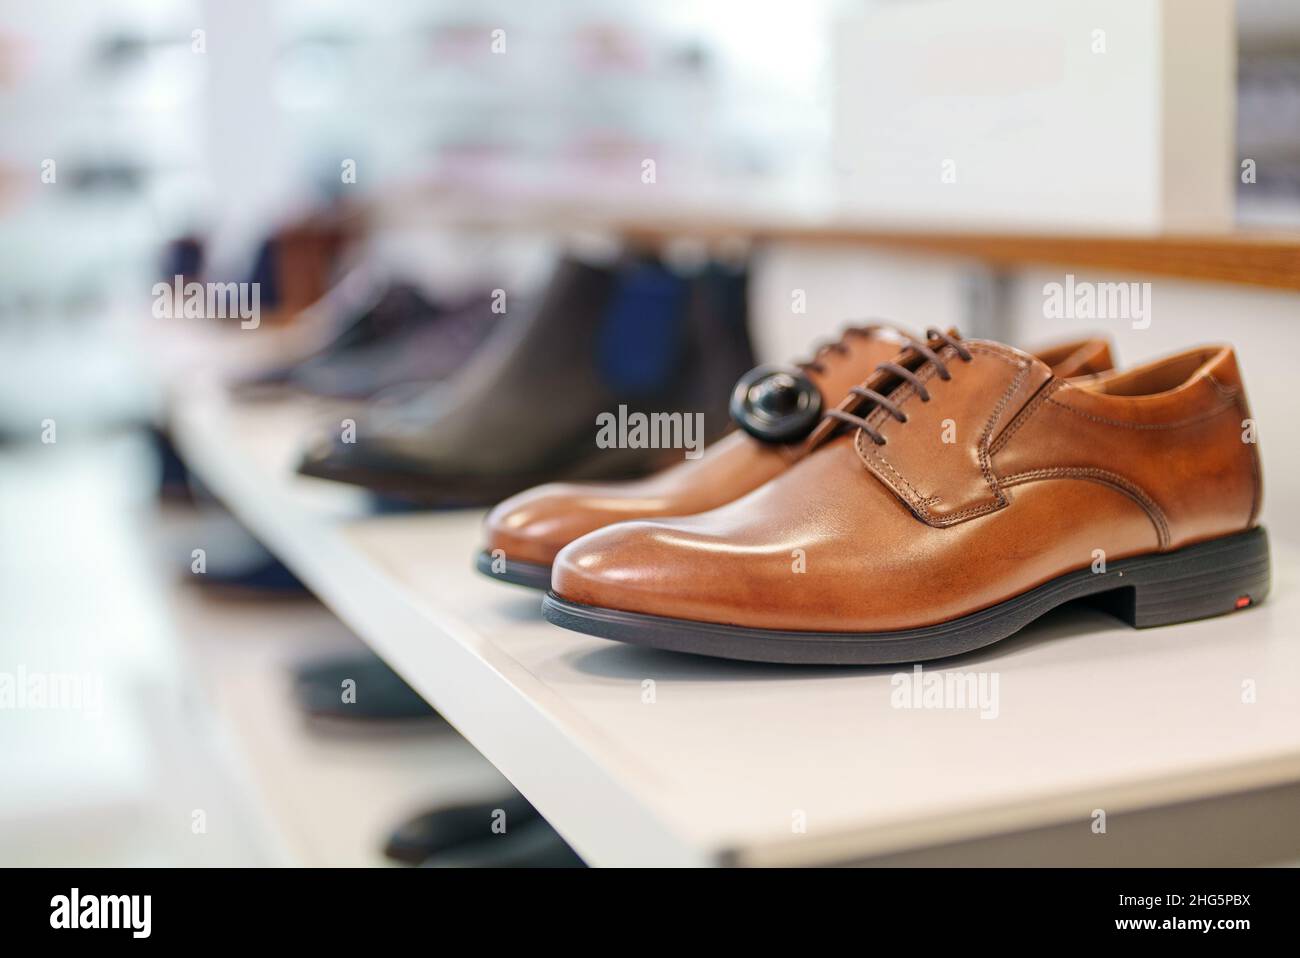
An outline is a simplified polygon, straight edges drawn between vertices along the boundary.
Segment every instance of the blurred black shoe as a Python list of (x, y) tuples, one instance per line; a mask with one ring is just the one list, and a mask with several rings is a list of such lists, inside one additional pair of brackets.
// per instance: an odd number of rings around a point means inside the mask
[(415, 865), (458, 846), (504, 837), (525, 824), (540, 817), (535, 808), (517, 793), (498, 800), (471, 804), (447, 806), (419, 814), (398, 826), (389, 837), (384, 850), (386, 856), (398, 862)]
[(587, 867), (581, 859), (545, 819), (537, 818), (522, 824), (506, 833), (455, 847), (431, 856), (421, 863), (422, 867), (441, 868), (576, 868)]
[[(294, 696), (300, 708), (310, 716), (346, 719), (352, 721), (442, 720), (439, 714), (391, 668), (372, 652), (303, 665), (295, 671)], [(346, 681), (354, 684), (345, 687)]]
[(350, 399), (365, 398), (377, 392), (408, 383), (427, 385), (439, 382), (461, 368), (494, 327), (499, 317), (492, 312), (487, 295), (468, 296), (455, 303), (434, 303), (412, 284), (391, 283), (372, 288), (354, 299), (349, 296), (335, 307), (346, 311), (342, 317), (330, 317), (326, 324), (340, 331), (326, 345), (300, 361), (248, 377), (232, 385), (244, 396), (275, 387), (290, 387), (324, 397)]
[(268, 553), (265, 557), (243, 562), (209, 562), (206, 573), (192, 576), (193, 580), (205, 589), (259, 597), (304, 597), (311, 594), (304, 584), (280, 561)]
[(562, 260), (536, 309), (514, 311), (502, 322), (460, 375), (422, 394), (374, 404), (351, 436), (320, 435), (308, 448), (300, 467), (302, 474), (361, 485), (378, 493), (431, 506), (488, 505), (530, 486), (554, 479), (597, 479), (639, 475), (683, 455), (682, 449), (644, 448), (644, 443), (620, 440), (612, 449), (597, 445), (599, 418), (680, 413), (680, 435), (703, 414), (703, 435), (691, 437), (701, 445), (720, 434), (730, 424), (726, 406), (734, 381), (754, 364), (746, 323), (745, 275), (712, 267), (693, 277), (678, 276), (656, 261), (632, 260), (615, 267), (590, 265), (571, 258)]

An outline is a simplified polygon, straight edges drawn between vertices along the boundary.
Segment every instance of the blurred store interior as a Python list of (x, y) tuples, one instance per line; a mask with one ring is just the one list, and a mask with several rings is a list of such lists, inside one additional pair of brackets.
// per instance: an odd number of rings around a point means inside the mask
[[(482, 841), (457, 846), (440, 864), (545, 864), (633, 862), (634, 852), (601, 854), (602, 831), (634, 831), (594, 799), (547, 824), (515, 789), (546, 777), (482, 728), (450, 693), (436, 712), (386, 647), (352, 629), (372, 579), (322, 597), (310, 547), (253, 529), (280, 501), (248, 479), (237, 504), (222, 479), (234, 422), (290, 475), (320, 426), (403, 409), (403, 396), (489, 366), (530, 335), (553, 368), (522, 360), (512, 406), (477, 429), (483, 458), (507, 448), (542, 446), (526, 469), (543, 475), (573, 438), (563, 364), (590, 345), (580, 303), (547, 304), (572, 260), (604, 272), (624, 291), (630, 334), (610, 348), (621, 374), (688, 402), (686, 377), (722, 409), (735, 376), (759, 362), (796, 360), (868, 317), (1033, 345), (1087, 334), (1099, 321), (1047, 316), (1043, 289), (1059, 281), (1151, 283), (1146, 316), (1100, 321), (1126, 363), (1202, 342), (1232, 341), (1249, 376), (1267, 477), (1265, 515), (1275, 542), (1300, 542), (1300, 442), (1292, 391), (1300, 318), (1300, 6), (1286, 0), (1196, 1), (1161, 23), (1172, 3), (921, 0), (462, 2), (303, 0), (0, 0), (0, 673), (67, 673), (94, 679), (81, 709), (15, 708), (0, 712), (0, 864), (385, 865), (426, 862), (430, 811), (510, 807), (532, 843), (512, 857)], [(258, 283), (256, 323), (159, 314), (158, 282)], [(295, 478), (316, 515), (403, 516), (403, 508), (353, 485)], [(677, 330), (707, 343), (706, 359), (634, 324), (698, 293), (727, 304)], [(287, 387), (294, 393), (222, 420), (206, 402), (219, 387), (243, 395)], [(426, 579), (471, 561), (413, 537)], [(364, 672), (375, 709), (339, 709), (332, 689)], [(589, 670), (595, 698), (636, 679), (638, 664)], [(776, 699), (816, 679), (740, 671)], [(515, 331), (514, 309), (556, 313), (550, 327)], [(674, 661), (664, 673), (685, 685), (718, 679)], [(1181, 29), (1191, 63), (1153, 53)], [(463, 489), (470, 530), (488, 503)], [(492, 615), (532, 617), (527, 595)], [(441, 582), (457, 621), (479, 622)], [(430, 639), (430, 669), (455, 666)], [(529, 799), (559, 807), (545, 785)]]

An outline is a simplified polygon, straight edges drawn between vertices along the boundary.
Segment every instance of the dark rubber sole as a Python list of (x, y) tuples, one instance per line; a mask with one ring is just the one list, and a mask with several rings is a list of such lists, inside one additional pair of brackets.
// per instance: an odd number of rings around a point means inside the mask
[(1020, 595), (958, 619), (921, 628), (877, 633), (849, 633), (770, 630), (662, 617), (572, 603), (549, 591), (542, 605), (547, 621), (573, 631), (651, 648), (745, 661), (819, 665), (879, 665), (908, 663), (943, 658), (984, 648), (1008, 637), (1052, 609), (1073, 600), (1086, 598), (1135, 627), (1144, 628), (1213, 617), (1260, 603), (1270, 591), (1270, 564), (1267, 535), (1263, 527), (1167, 552), (1111, 562), (1104, 573), (1087, 569), (1068, 573)]
[(657, 457), (647, 457), (642, 450), (604, 450), (599, 458), (588, 455), (568, 467), (521, 474), (454, 476), (360, 456), (303, 457), (296, 470), (300, 475), (362, 487), (376, 494), (430, 509), (488, 507), (527, 489), (554, 481), (614, 480), (638, 477), (655, 471), (671, 461), (657, 451)]
[(503, 558), (501, 571), (494, 569), (495, 558), (484, 550), (477, 555), (475, 565), (477, 571), (495, 580), (544, 591), (549, 590), (551, 581), (551, 566)]

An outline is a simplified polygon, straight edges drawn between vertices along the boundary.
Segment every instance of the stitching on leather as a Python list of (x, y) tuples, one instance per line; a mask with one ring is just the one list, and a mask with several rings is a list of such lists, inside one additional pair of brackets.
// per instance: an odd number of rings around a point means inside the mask
[(1250, 462), (1252, 473), (1252, 502), (1247, 524), (1248, 528), (1253, 527), (1257, 522), (1262, 505), (1262, 479), (1257, 450), (1252, 450), (1248, 457)]
[(1020, 473), (1002, 478), (1001, 482), (1008, 487), (1036, 481), (1058, 478), (1074, 478), (1095, 481), (1120, 490), (1142, 506), (1155, 527), (1160, 548), (1168, 548), (1171, 538), (1167, 519), (1157, 503), (1140, 487), (1119, 475), (1102, 469), (1087, 467), (1052, 467)]
[(937, 497), (926, 497), (903, 476), (886, 460), (876, 452), (874, 448), (867, 450), (862, 443), (865, 435), (862, 430), (858, 430), (858, 435), (854, 442), (860, 457), (869, 455), (876, 459), (894, 476), (913, 493), (913, 498), (917, 501), (923, 503), (933, 500)]
[(1204, 413), (1194, 417), (1169, 423), (1142, 424), (1125, 422), (1091, 414), (1053, 398), (1048, 398), (1046, 401), (1060, 408), (1097, 423), (1136, 430), (1170, 430), (1196, 424), (1212, 418), (1233, 407), (1235, 400), (1225, 402)]
[(990, 443), (995, 424), (999, 422), (1012, 396), (1018, 392), (1026, 379), (1030, 367), (1029, 363), (1021, 363), (1017, 374), (1009, 387), (999, 401), (985, 426), (978, 445), (981, 470), (994, 496), (1000, 503), (1005, 504), (1005, 499), (999, 487), (997, 478), (992, 470), (990, 462)]
[[(1025, 364), (1016, 359), (1010, 358), (1001, 350), (981, 343), (968, 343), (963, 340), (963, 343), (970, 352), (982, 353), (998, 359), (1014, 369), (1023, 369)], [(956, 355), (955, 348), (952, 355)]]
[(1012, 437), (1039, 408), (1059, 389), (1064, 385), (1064, 380), (1054, 378), (1045, 385), (1040, 391), (997, 438), (990, 448), (990, 456), (995, 455), (1003, 449)]
[(994, 497), (993, 501), (966, 508), (944, 517), (937, 517), (926, 508), (927, 520), (937, 527), (946, 527), (1003, 508), (1008, 501), (990, 464), (989, 440), (993, 429), (1010, 399), (1020, 388), (1030, 369), (1030, 363), (1017, 364), (1019, 371), (1009, 387), (999, 401), (983, 430), (978, 444), (980, 468)]
[[(1262, 479), (1257, 442), (1250, 446), (1253, 447), (1247, 451), (1247, 457), (1250, 463), (1252, 474), (1252, 503), (1246, 527), (1250, 528), (1255, 525), (1262, 507)], [(1244, 419), (1253, 419), (1245, 399), (1244, 391), (1240, 391), (1236, 401), (1239, 415)]]
[[(863, 444), (863, 433), (860, 429), (854, 445), (863, 462), (870, 467), (868, 456), (882, 465), (913, 494), (908, 495), (891, 480), (885, 479), (891, 487), (920, 511), (924, 520), (936, 527), (944, 527), (1004, 507), (1007, 501), (990, 466), (989, 440), (994, 426), (1001, 416), (1011, 398), (1021, 386), (1031, 367), (1030, 363), (1010, 358), (998, 349), (976, 343), (964, 343), (969, 351), (997, 358), (1017, 371), (1016, 376), (1000, 398), (982, 432), (978, 444), (980, 470), (993, 496), (993, 501), (967, 508), (944, 517), (936, 516), (928, 506), (941, 500), (936, 496), (925, 497), (879, 453), (874, 445), (868, 451)], [(907, 396), (900, 395), (896, 401), (899, 405), (917, 391), (909, 381), (903, 388), (907, 390)], [(882, 407), (872, 412), (873, 426), (882, 421), (887, 412)], [(956, 349), (946, 346), (940, 355), (945, 358), (957, 357)], [(932, 364), (926, 366), (923, 383), (937, 374)]]

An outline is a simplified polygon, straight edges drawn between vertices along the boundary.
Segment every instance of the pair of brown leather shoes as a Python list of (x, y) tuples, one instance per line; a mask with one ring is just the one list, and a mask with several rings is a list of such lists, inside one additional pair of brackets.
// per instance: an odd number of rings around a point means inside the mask
[(1255, 433), (1232, 348), (1204, 346), (1123, 372), (1113, 371), (1106, 341), (1092, 338), (1034, 354), (931, 329), (923, 342), (877, 326), (851, 332), (801, 369), (765, 371), (743, 379), (731, 408), (743, 428), (714, 445), (704, 456), (638, 482), (543, 486), (505, 501), (491, 513), (480, 569), (511, 581), (551, 587), (543, 608), (548, 620), (576, 631), (661, 648), (740, 659), (797, 663), (867, 664), (921, 661), (965, 652), (996, 642), (1062, 602), (1092, 596), (1135, 626), (1167, 624), (1224, 613), (1262, 601), (1269, 588), (1267, 535), (1257, 525), (1261, 485)]

